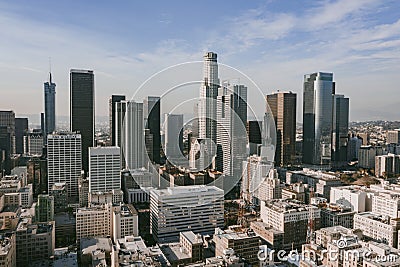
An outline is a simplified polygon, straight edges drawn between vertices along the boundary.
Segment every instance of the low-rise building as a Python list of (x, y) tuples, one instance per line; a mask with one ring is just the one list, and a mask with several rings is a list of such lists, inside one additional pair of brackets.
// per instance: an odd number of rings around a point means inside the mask
[(310, 218), (312, 218), (314, 230), (320, 229), (320, 209), (317, 207), (312, 205), (308, 205), (292, 199), (281, 200), (271, 200), (266, 202), (262, 202), (260, 216), (262, 220), (266, 225), (284, 233), (283, 241), (281, 249), (289, 249), (296, 248), (300, 249), (301, 245), (305, 243), (307, 236), (307, 232)]
[(170, 266), (170, 264), (158, 246), (147, 247), (141, 237), (127, 236), (126, 237), (119, 239), (115, 243), (115, 248), (112, 253), (112, 266), (149, 266), (159, 267), (164, 266)]
[(111, 206), (107, 204), (108, 205), (90, 206), (92, 207), (81, 208), (77, 209), (76, 216), (76, 240), (79, 245), (81, 238), (104, 237), (111, 236)]
[(351, 211), (351, 208), (336, 204), (327, 204), (323, 205), (320, 205), (321, 211), (321, 227), (326, 227), (339, 226), (339, 225), (347, 228), (351, 228), (353, 227), (355, 211)]
[(257, 256), (261, 242), (260, 237), (254, 233), (246, 231), (234, 231), (232, 227), (224, 231), (219, 228), (215, 229), (213, 240), (215, 244), (215, 256), (225, 256), (224, 252), (228, 249), (233, 249), (236, 255), (247, 260), (251, 264), (258, 264), (259, 260)]
[(64, 183), (54, 183), (49, 193), (50, 195), (54, 197), (54, 212), (56, 213), (66, 211), (68, 206), (68, 194), (67, 185), (64, 181)]
[(126, 236), (139, 236), (138, 225), (138, 214), (136, 210), (132, 205), (128, 204), (127, 205), (123, 204), (125, 205), (120, 205), (113, 208), (112, 220), (113, 224), (112, 235), (114, 241), (122, 238)]
[(150, 229), (152, 234), (156, 241), (160, 243), (177, 242), (179, 239), (179, 232), (192, 231), (197, 234), (212, 234), (215, 228), (222, 227), (224, 222), (224, 191), (216, 186), (195, 185), (197, 186), (171, 187), (166, 189), (158, 190), (152, 189), (150, 195)]
[(16, 238), (15, 233), (4, 233), (0, 234), (0, 266), (11, 267), (16, 266)]
[(391, 246), (398, 249), (398, 232), (400, 229), (400, 219), (394, 219), (369, 212), (361, 213), (355, 214), (354, 219), (354, 229), (360, 229), (363, 233), (364, 236), (374, 241), (380, 242)]
[(55, 228), (54, 221), (50, 222), (32, 224), (30, 219), (22, 219), (18, 225), (16, 231), (16, 242), (17, 262), (17, 266), (26, 266), (30, 263), (36, 261), (42, 261), (50, 258), (54, 255), (55, 243)]

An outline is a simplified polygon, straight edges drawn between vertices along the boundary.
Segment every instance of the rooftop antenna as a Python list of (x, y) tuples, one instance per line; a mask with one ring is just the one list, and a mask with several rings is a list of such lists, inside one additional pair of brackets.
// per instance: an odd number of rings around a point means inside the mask
[(51, 68), (51, 57), (49, 57), (49, 79), (50, 85), (52, 83), (52, 79)]

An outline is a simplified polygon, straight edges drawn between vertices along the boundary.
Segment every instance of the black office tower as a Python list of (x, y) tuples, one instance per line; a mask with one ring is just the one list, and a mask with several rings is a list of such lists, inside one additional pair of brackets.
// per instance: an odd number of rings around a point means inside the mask
[(91, 70), (78, 70), (72, 69), (70, 72), (70, 127), (73, 132), (77, 131), (81, 133), (82, 141), (82, 166), (86, 175), (88, 172), (88, 148), (94, 146), (94, 130), (95, 116), (94, 93), (94, 72)]
[(110, 142), (111, 146), (116, 146), (116, 141), (117, 139), (115, 135), (116, 119), (115, 110), (116, 112), (116, 103), (121, 102), (119, 101), (125, 100), (125, 96), (123, 95), (112, 95), (109, 100), (109, 114), (110, 138)]
[(23, 154), (24, 152), (24, 136), (27, 134), (28, 130), (28, 118), (15, 118), (15, 140), (16, 154)]
[(161, 145), (160, 126), (160, 97), (148, 96), (144, 101), (144, 111), (145, 129), (149, 129), (148, 133), (152, 136), (147, 136), (147, 140), (152, 140), (152, 145), (147, 144), (147, 147), (151, 147), (153, 151), (148, 151), (148, 154), (151, 161), (160, 164), (160, 149)]

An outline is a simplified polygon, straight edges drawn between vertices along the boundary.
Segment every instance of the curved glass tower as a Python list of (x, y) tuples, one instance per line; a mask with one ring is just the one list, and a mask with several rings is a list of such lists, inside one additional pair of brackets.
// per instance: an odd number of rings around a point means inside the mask
[(332, 126), (333, 96), (335, 93), (335, 83), (333, 80), (333, 73), (329, 73), (317, 72), (318, 73), (309, 74), (304, 76), (303, 116), (303, 164), (322, 165), (329, 165), (331, 162), (332, 136)]

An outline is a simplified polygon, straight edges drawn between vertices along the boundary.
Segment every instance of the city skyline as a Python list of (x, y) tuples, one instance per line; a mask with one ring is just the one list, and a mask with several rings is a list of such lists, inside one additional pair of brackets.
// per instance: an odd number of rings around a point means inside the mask
[[(71, 11), (72, 7), (63, 2), (30, 4), (0, 3), (0, 18), (8, 27), (1, 30), (1, 34), (7, 42), (0, 44), (1, 49), (6, 52), (0, 63), (0, 69), (5, 78), (0, 82), (0, 86), (10, 89), (0, 103), (3, 109), (13, 109), (17, 115), (38, 113), (43, 110), (43, 99), (39, 95), (42, 83), (47, 80), (48, 58), (52, 58), (53, 81), (57, 84), (56, 113), (61, 116), (69, 114), (67, 99), (68, 95), (68, 70), (72, 68), (93, 69), (96, 74), (96, 116), (106, 116), (108, 99), (111, 94), (125, 94), (129, 100), (136, 88), (152, 74), (171, 65), (188, 61), (199, 60), (205, 51), (214, 51), (220, 55), (220, 62), (234, 66), (248, 74), (258, 84), (266, 95), (279, 89), (294, 92), (298, 94), (297, 122), (301, 122), (302, 98), (302, 75), (319, 71), (333, 72), (339, 85), (338, 90), (352, 99), (350, 121), (383, 119), (392, 120), (398, 119), (395, 109), (399, 100), (385, 97), (396, 92), (395, 78), (398, 71), (398, 48), (400, 29), (400, 21), (394, 10), (398, 9), (398, 3), (377, 1), (331, 1), (309, 6), (301, 2), (289, 5), (275, 1), (250, 3), (233, 3), (228, 7), (220, 3), (215, 4), (206, 16), (215, 17), (212, 21), (189, 11), (204, 8), (203, 4), (195, 3), (184, 5), (160, 3), (150, 8), (139, 3), (125, 3), (111, 8), (105, 2), (94, 8), (84, 28), (78, 23), (89, 7), (84, 4), (80, 10)], [(113, 20), (107, 25), (96, 15), (106, 13), (112, 18), (118, 15), (121, 21)], [(133, 12), (140, 23), (132, 23), (128, 12)], [(194, 31), (185, 31), (186, 27), (190, 28), (196, 26)], [(89, 53), (77, 53), (71, 51), (89, 51)], [(21, 93), (27, 96), (24, 100), (20, 98)], [(26, 99), (38, 99), (28, 103)], [(183, 26), (182, 20), (190, 22)], [(80, 42), (70, 42), (79, 38)]]

